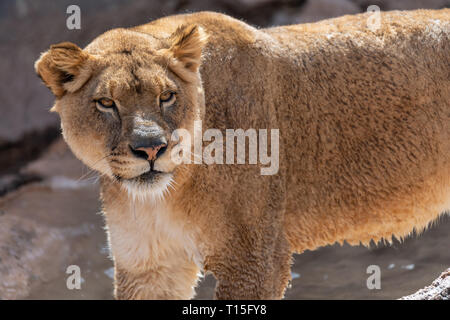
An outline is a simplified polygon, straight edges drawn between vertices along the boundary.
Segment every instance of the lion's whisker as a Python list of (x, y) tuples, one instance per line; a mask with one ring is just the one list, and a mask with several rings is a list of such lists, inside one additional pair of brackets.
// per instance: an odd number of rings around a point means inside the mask
[(94, 162), (95, 163), (91, 165), (91, 168), (89, 168), (89, 171), (78, 178), (76, 182), (80, 182), (81, 181), (86, 177), (90, 175), (92, 173), (97, 172), (102, 173), (96, 167), (100, 162), (101, 161), (111, 156), (111, 154), (109, 154), (105, 156)]

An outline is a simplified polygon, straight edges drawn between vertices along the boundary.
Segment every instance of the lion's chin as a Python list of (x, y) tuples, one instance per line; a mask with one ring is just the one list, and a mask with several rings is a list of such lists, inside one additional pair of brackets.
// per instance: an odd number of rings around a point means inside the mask
[(170, 194), (170, 188), (174, 189), (173, 182), (173, 174), (165, 172), (151, 170), (134, 178), (121, 180), (121, 184), (127, 191), (129, 196), (135, 201), (161, 201)]
[(130, 179), (128, 179), (139, 183), (144, 183), (151, 184), (156, 182), (160, 179), (161, 179), (162, 174), (163, 175), (167, 173), (163, 172), (155, 170), (150, 170), (134, 178)]

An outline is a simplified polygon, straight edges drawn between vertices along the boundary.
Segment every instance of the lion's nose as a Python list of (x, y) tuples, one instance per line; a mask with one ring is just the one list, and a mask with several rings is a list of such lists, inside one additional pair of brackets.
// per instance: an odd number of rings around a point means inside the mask
[(160, 140), (147, 145), (140, 145), (134, 146), (130, 145), (130, 148), (132, 152), (136, 157), (145, 159), (149, 161), (152, 161), (156, 160), (159, 156), (163, 154), (167, 147), (167, 143), (164, 141)]

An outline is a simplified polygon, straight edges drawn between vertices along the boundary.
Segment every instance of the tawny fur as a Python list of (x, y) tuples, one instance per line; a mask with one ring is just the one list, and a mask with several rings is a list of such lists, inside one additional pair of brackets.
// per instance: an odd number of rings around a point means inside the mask
[[(257, 29), (225, 15), (207, 12), (166, 17), (135, 28), (112, 30), (98, 37), (84, 50), (65, 44), (50, 49), (36, 64), (36, 70), (57, 97), (54, 110), (60, 113), (64, 137), (76, 156), (102, 174), (101, 193), (115, 269), (115, 294), (118, 299), (165, 299), (192, 298), (199, 271), (211, 271), (217, 279), (216, 298), (263, 299), (281, 298), (290, 279), (291, 253), (343, 241), (355, 244), (405, 237), (415, 229), (419, 232), (450, 207), (450, 9), (437, 11), (388, 12), (382, 14), (381, 29), (372, 31), (366, 26), (368, 14), (348, 16), (316, 23), (264, 29)], [(166, 153), (155, 162), (155, 168), (168, 174), (152, 185), (135, 188), (115, 178), (133, 178), (148, 170), (148, 162), (131, 157), (127, 145), (129, 135), (137, 120), (159, 123), (169, 133), (176, 128), (186, 128), (192, 132), (194, 120), (203, 120), (203, 128), (280, 129), (280, 167), (277, 175), (261, 176), (259, 165), (174, 165)], [(166, 117), (157, 104), (159, 94), (169, 87), (177, 91), (177, 105)], [(94, 99), (107, 96), (116, 102), (121, 121), (96, 109)]]

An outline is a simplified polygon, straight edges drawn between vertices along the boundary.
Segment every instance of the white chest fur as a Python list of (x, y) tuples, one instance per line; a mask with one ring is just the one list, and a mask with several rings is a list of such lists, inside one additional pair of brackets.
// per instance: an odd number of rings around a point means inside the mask
[(160, 201), (143, 202), (130, 200), (130, 204), (126, 207), (125, 212), (107, 212), (106, 216), (109, 233), (109, 241), (115, 262), (129, 270), (140, 272), (163, 267), (173, 268), (188, 260), (192, 261), (201, 269), (203, 260), (195, 240), (193, 231), (186, 226), (167, 205)]

